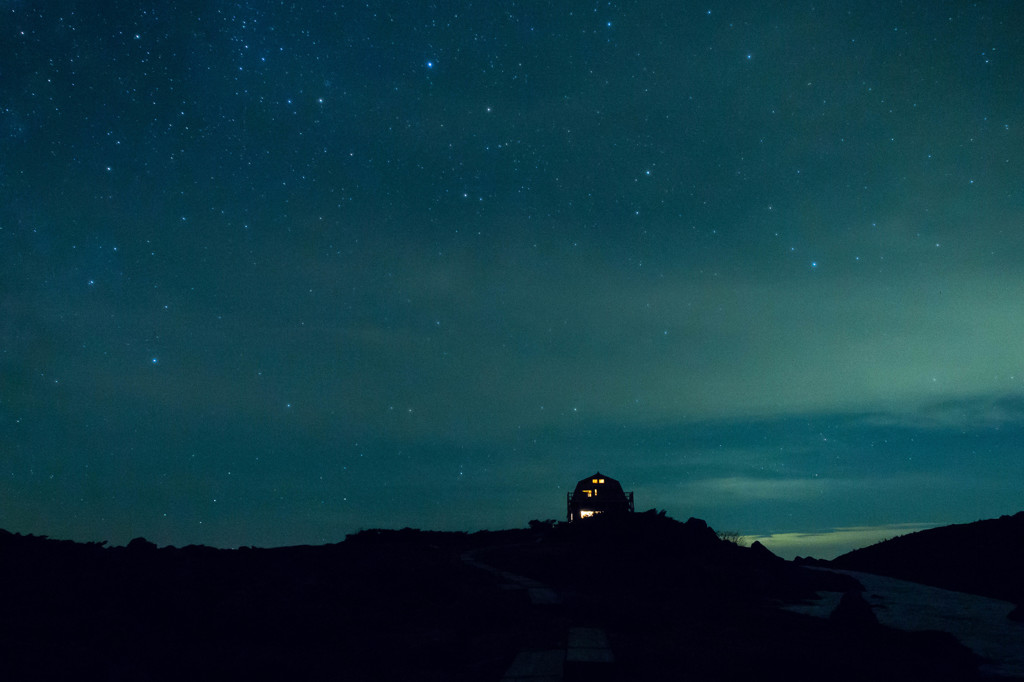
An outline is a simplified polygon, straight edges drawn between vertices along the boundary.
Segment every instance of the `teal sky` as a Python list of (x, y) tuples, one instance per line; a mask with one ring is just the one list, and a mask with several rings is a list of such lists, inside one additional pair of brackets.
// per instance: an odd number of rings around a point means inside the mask
[(114, 3), (24, 2), (0, 3), (0, 526), (16, 532), (122, 543), (140, 534), (160, 544), (267, 545), (334, 542), (361, 528), (410, 526), (465, 530), (524, 526), (529, 519), (564, 518), (565, 492), (596, 469), (621, 481), (638, 505), (760, 538), (782, 554), (828, 554), (913, 529), (1019, 512), (1024, 434), (1024, 204), (1021, 10), (1013, 3), (858, 4), (856, 10), (802, 3), (509, 3), (407, 7), (402, 2), (296, 7), (271, 3)]

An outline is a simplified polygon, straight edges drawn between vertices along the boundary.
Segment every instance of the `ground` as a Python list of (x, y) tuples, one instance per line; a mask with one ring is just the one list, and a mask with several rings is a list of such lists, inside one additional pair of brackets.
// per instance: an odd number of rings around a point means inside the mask
[[(536, 523), (529, 529), (474, 534), (367, 530), (335, 545), (265, 549), (158, 548), (141, 540), (119, 549), (1, 533), (0, 675), (7, 679), (105, 678), (110, 679), (307, 679), (329, 677), (372, 680), (499, 680), (521, 651), (565, 649), (568, 632), (582, 628), (604, 632), (614, 656), (614, 679), (732, 680), (780, 673), (793, 680), (844, 679), (976, 679), (976, 659), (947, 634), (907, 634), (880, 626), (853, 626), (788, 612), (778, 606), (812, 600), (823, 590), (845, 592), (860, 588), (852, 578), (784, 562), (763, 548), (744, 548), (722, 541), (701, 521), (680, 522), (652, 513), (571, 525)], [(530, 589), (516, 589), (501, 573), (528, 578), (558, 598), (531, 602)]]

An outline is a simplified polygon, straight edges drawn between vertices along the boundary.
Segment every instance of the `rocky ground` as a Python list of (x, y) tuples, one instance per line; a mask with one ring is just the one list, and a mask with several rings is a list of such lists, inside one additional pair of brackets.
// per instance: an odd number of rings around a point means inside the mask
[(499, 680), (523, 651), (566, 651), (569, 633), (600, 633), (615, 660), (601, 670), (606, 679), (727, 680), (782, 676), (791, 680), (976, 680), (978, 659), (946, 633), (902, 633), (857, 616), (824, 620), (782, 610), (779, 605), (810, 601), (822, 591), (857, 593), (861, 586), (850, 577), (806, 568), (779, 559), (762, 547), (744, 548), (722, 541), (699, 519), (684, 523), (650, 512), (573, 524), (531, 523), (531, 529), (468, 534), (403, 531), (365, 531), (334, 545), (264, 549), (159, 548), (139, 539), (120, 549), (0, 532), (0, 679), (196, 679)]

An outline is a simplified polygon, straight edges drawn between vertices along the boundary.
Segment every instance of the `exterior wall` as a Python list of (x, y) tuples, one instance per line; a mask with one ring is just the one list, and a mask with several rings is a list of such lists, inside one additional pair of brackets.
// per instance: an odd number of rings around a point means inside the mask
[(633, 512), (633, 492), (625, 493), (617, 480), (598, 474), (579, 481), (574, 491), (567, 494), (567, 521), (572, 522), (600, 513), (624, 513)]

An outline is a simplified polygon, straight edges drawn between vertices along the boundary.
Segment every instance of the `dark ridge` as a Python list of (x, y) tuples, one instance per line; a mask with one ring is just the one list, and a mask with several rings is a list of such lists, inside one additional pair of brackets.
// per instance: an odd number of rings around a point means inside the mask
[(847, 553), (825, 564), (833, 567), (879, 574), (943, 588), (1011, 601), (1021, 605), (1024, 601), (1024, 512), (1019, 511), (1016, 515), (925, 530), (887, 540), (877, 544)]
[[(847, 576), (804, 568), (778, 558), (762, 546), (747, 548), (723, 541), (701, 520), (678, 521), (653, 511), (616, 517), (596, 517), (571, 524), (534, 520), (527, 529), (467, 533), (374, 529), (357, 533), (334, 545), (226, 550), (197, 546), (160, 548), (140, 537), (123, 548), (0, 532), (0, 679), (224, 679), (498, 680), (520, 651), (564, 648), (569, 627), (597, 627), (607, 633), (620, 679), (671, 680), (761, 679), (781, 669), (790, 680), (975, 679), (975, 661), (968, 651), (944, 638), (898, 632), (875, 625), (814, 619), (777, 609), (778, 604), (812, 598), (819, 589), (856, 592), (861, 586)], [(502, 571), (538, 581), (560, 597), (556, 605), (536, 606), (525, 589), (511, 589)]]

